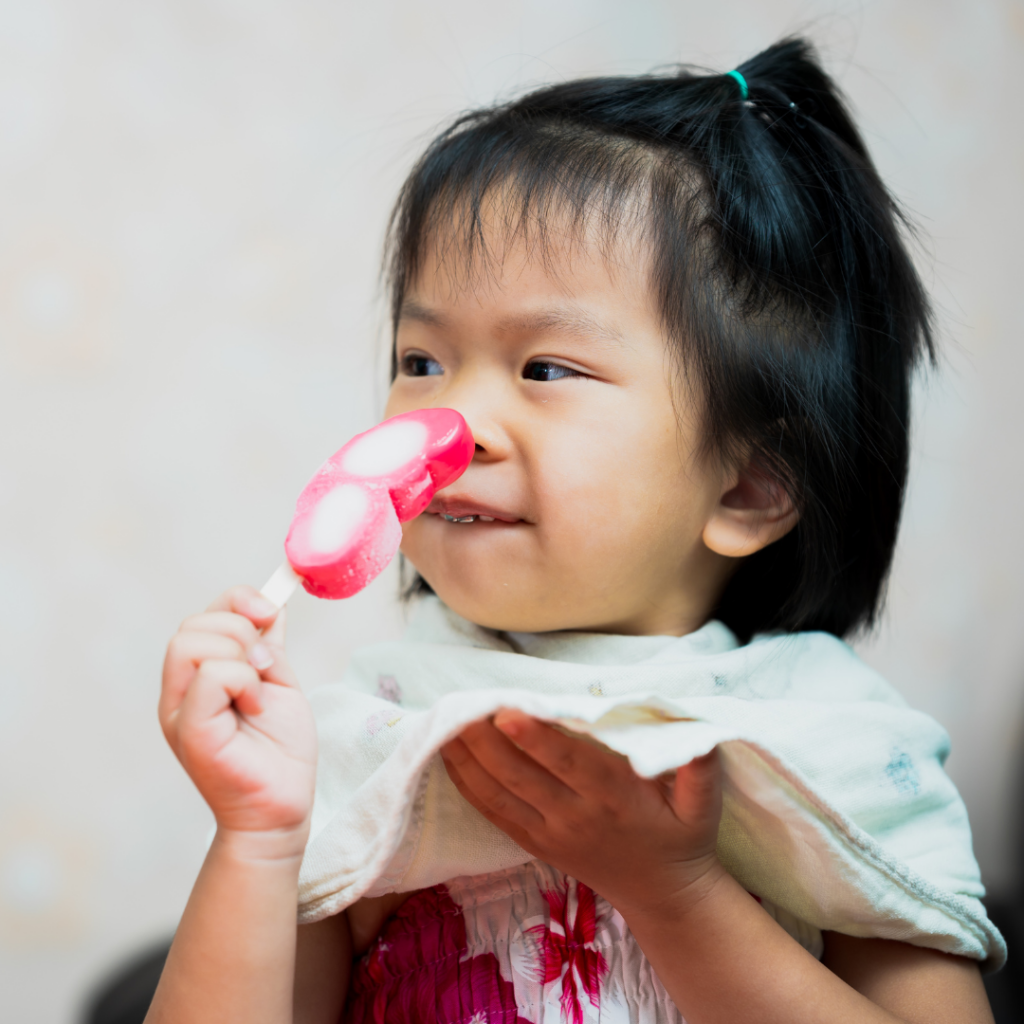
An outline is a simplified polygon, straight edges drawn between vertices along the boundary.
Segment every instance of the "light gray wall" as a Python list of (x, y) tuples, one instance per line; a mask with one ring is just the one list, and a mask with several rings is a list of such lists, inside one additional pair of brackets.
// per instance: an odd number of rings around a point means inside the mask
[[(885, 627), (862, 648), (916, 704), (936, 715), (954, 735), (950, 771), (965, 792), (989, 884), (1005, 890), (1015, 878), (1009, 843), (1011, 765), (1019, 757), (1024, 640), (1020, 382), (1022, 183), (1020, 108), (1024, 8), (1011, 0), (839, 3), (775, 0), (585, 2), (581, 0), (373, 0), (0, 0), (0, 925), (0, 1017), (23, 1024), (68, 1021), (83, 990), (112, 959), (173, 928), (201, 859), (209, 815), (161, 740), (154, 710), (163, 648), (178, 621), (233, 581), (261, 583), (275, 566), (294, 497), (318, 462), (380, 411), (380, 307), (375, 277), (382, 227), (399, 182), (432, 128), (456, 111), (532, 84), (586, 73), (638, 71), (683, 58), (724, 70), (789, 31), (808, 29), (851, 98), (885, 177), (924, 230), (922, 267), (940, 305), (944, 364), (922, 387), (909, 508)], [(354, 644), (392, 635), (401, 627), (390, 574), (345, 606), (295, 601), (292, 651), (307, 687), (338, 676)]]

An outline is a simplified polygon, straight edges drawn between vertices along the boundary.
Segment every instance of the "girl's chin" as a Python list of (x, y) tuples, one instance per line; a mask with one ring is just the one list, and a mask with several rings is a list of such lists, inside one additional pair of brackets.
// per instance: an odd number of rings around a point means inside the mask
[(421, 573), (441, 601), (457, 615), (479, 626), (499, 632), (532, 633), (587, 629), (582, 620), (586, 618), (586, 609), (567, 607), (564, 603), (560, 608), (544, 607), (544, 601), (538, 601), (534, 588), (516, 587), (514, 583), (504, 584), (500, 593), (496, 592), (493, 583), (475, 590), (463, 580), (456, 582), (443, 574), (432, 576)]
[(455, 583), (441, 575), (420, 573), (440, 600), (456, 614), (477, 625), (493, 630), (518, 632), (535, 631), (533, 627), (523, 626), (524, 616), (516, 613), (515, 608), (516, 601), (493, 593), (490, 587), (484, 589), (491, 592), (480, 593), (465, 585), (465, 580)]

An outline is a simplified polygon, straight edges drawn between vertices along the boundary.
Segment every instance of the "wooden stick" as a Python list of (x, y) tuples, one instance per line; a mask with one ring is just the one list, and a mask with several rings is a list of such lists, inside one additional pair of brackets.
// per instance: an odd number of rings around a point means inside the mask
[(262, 595), (279, 607), (283, 607), (287, 602), (301, 582), (301, 578), (286, 560), (280, 565), (260, 591)]

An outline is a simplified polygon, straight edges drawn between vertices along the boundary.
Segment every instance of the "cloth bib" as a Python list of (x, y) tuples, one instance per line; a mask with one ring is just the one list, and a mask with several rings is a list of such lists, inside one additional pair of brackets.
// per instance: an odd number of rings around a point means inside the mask
[(900, 695), (841, 641), (824, 632), (758, 636), (742, 647), (726, 626), (714, 621), (685, 637), (639, 637), (576, 633), (514, 634), (481, 629), (456, 616), (434, 597), (421, 600), (404, 639), (358, 650), (343, 681), (311, 693), (321, 743), (312, 829), (300, 876), (299, 919), (308, 923), (338, 912), (362, 897), (428, 888), (457, 877), (487, 874), (530, 862), (530, 855), (465, 802), (447, 776), (437, 750), (470, 723), (510, 706), (591, 737), (627, 757), (639, 775), (655, 777), (719, 746), (724, 774), (724, 805), (717, 846), (722, 863), (744, 887), (814, 928), (903, 941), (981, 960), (989, 970), (1005, 961), (1005, 944), (980, 903), (983, 892), (964, 805), (942, 766), (948, 751), (948, 735), (933, 719), (907, 707)]

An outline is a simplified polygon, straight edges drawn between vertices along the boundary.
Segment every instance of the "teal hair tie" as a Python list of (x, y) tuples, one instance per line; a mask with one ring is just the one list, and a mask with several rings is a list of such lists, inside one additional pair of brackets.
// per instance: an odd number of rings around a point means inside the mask
[(749, 90), (745, 77), (737, 70), (732, 70), (726, 73), (726, 76), (734, 78), (739, 85), (741, 92), (741, 100), (747, 100), (749, 95)]

